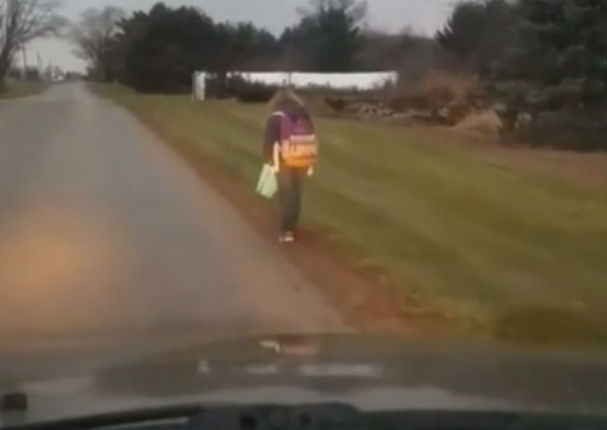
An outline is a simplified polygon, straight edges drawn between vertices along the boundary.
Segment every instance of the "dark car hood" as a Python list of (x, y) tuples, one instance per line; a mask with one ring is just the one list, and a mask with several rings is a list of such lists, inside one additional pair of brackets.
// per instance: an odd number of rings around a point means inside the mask
[(126, 365), (113, 366), (95, 374), (22, 382), (17, 389), (29, 395), (28, 422), (157, 406), (165, 406), (196, 402), (209, 403), (280, 403), (289, 404), (338, 401), (366, 410), (441, 409), (449, 410), (532, 411), (604, 414), (607, 401), (607, 367), (603, 356), (534, 351), (463, 343), (439, 344), (388, 337), (352, 335), (320, 336), (269, 336), (190, 347), (138, 359)]

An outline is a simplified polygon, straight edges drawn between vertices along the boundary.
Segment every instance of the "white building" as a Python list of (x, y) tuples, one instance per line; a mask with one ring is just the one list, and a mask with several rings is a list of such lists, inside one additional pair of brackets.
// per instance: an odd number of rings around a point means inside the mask
[[(339, 90), (371, 90), (382, 86), (388, 83), (396, 83), (398, 79), (398, 72), (394, 71), (387, 71), (383, 72), (369, 72), (335, 73), (293, 72), (232, 72), (228, 73), (229, 77), (239, 76), (245, 81), (251, 83), (259, 83), (271, 86), (278, 86), (289, 85), (297, 88), (324, 87)], [(208, 74), (204, 72), (197, 72), (194, 74), (193, 93), (194, 98), (198, 100), (205, 100), (206, 88), (205, 81)]]

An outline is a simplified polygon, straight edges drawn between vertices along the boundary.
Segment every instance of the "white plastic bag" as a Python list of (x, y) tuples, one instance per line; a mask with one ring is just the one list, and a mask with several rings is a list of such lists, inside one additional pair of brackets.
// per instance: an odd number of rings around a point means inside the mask
[(275, 171), (269, 164), (265, 164), (262, 169), (258, 183), (256, 192), (265, 198), (270, 199), (274, 197), (278, 190), (278, 185)]

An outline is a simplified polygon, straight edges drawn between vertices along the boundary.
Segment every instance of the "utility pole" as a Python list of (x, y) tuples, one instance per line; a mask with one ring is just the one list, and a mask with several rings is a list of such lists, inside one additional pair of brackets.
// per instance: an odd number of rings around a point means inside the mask
[(42, 58), (41, 57), (40, 53), (37, 49), (36, 51), (37, 67), (37, 68), (41, 77), (43, 73), (43, 67), (44, 67)]
[(21, 45), (22, 54), (23, 60), (23, 70), (22, 75), (24, 81), (27, 77), (27, 53), (25, 45)]

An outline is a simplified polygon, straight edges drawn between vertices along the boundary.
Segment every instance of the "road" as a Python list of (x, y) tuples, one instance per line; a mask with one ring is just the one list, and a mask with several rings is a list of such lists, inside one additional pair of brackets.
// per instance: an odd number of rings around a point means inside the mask
[(0, 352), (27, 344), (29, 348), (47, 349), (46, 345), (102, 338), (114, 345), (117, 338), (132, 346), (151, 340), (164, 343), (184, 337), (199, 339), (245, 336), (250, 334), (340, 331), (344, 327), (338, 315), (325, 304), (314, 287), (270, 245), (255, 233), (217, 193), (208, 186), (159, 140), (121, 108), (92, 95), (83, 84), (68, 84), (53, 87), (44, 95), (0, 104)]

